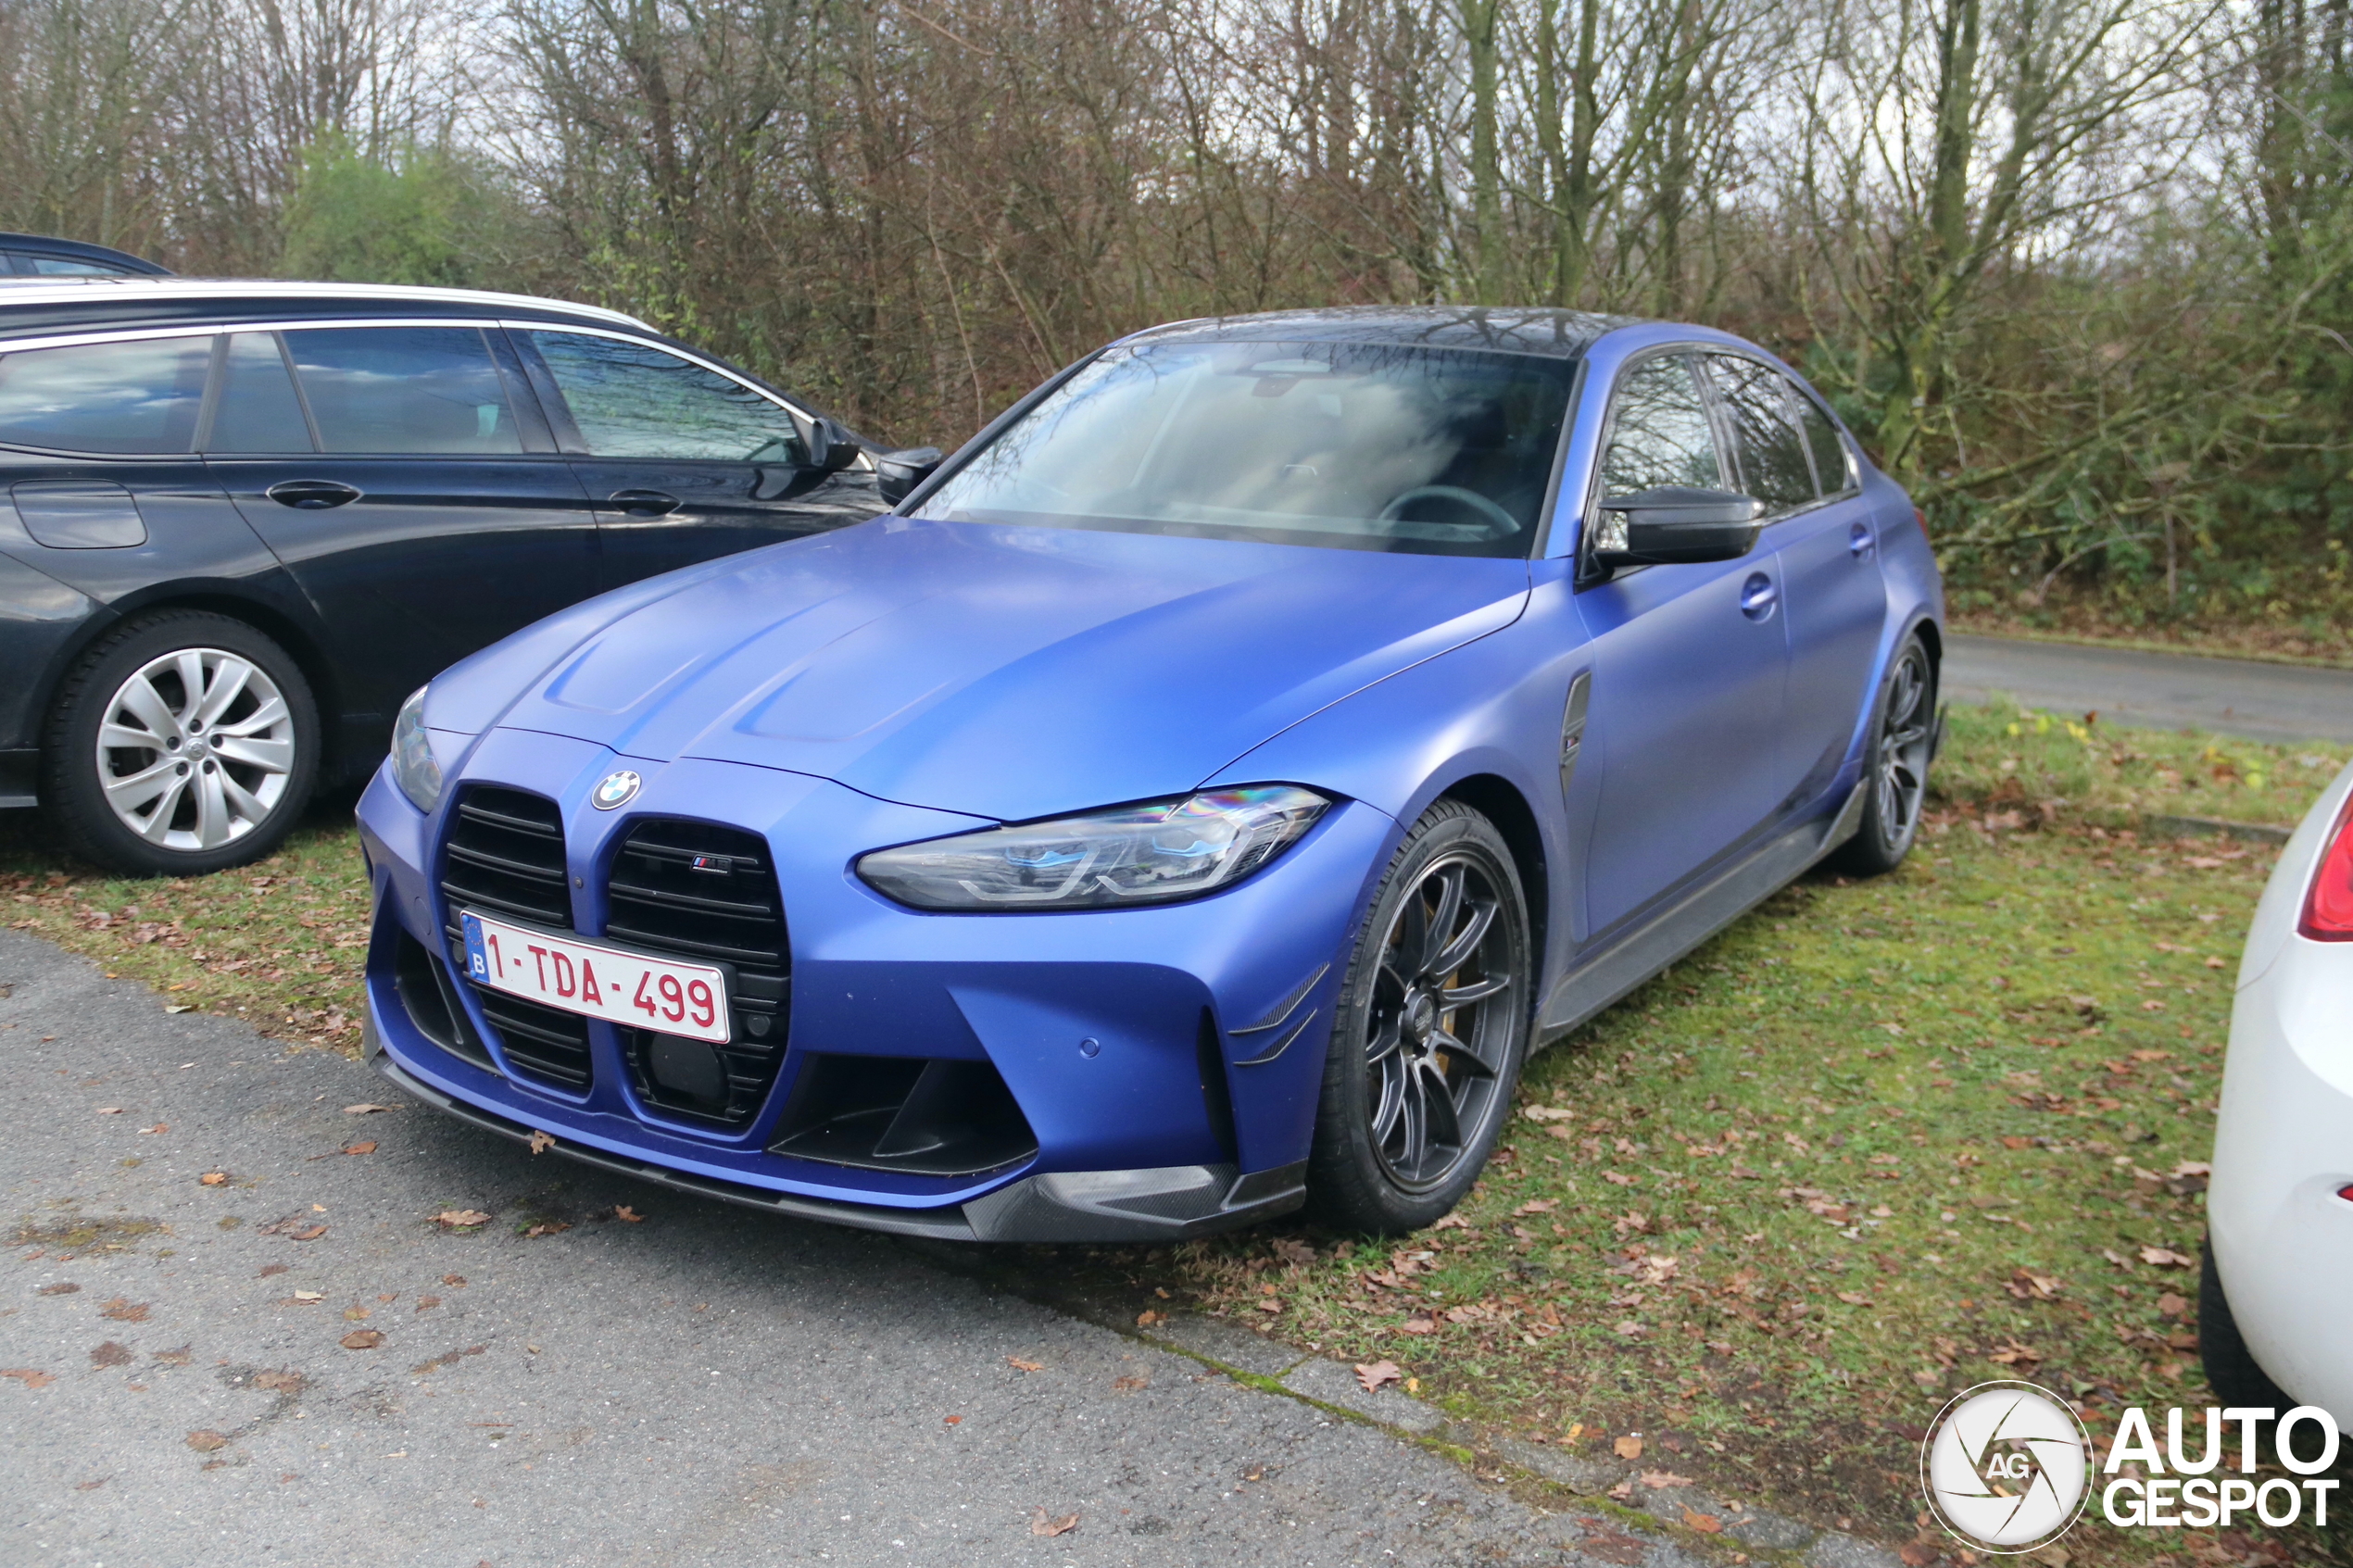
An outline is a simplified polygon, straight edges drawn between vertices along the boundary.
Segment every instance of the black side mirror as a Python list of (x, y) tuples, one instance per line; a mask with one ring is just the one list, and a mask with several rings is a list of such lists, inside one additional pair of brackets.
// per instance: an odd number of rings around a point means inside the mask
[(887, 453), (877, 457), (877, 484), (880, 496), (888, 504), (896, 506), (936, 471), (945, 458), (937, 447), (923, 446)]
[(1592, 556), (1594, 564), (1605, 568), (1641, 564), (1692, 564), (1736, 559), (1751, 552), (1760, 530), (1763, 503), (1753, 497), (1712, 489), (1669, 486), (1603, 500)]
[(855, 437), (843, 426), (830, 418), (819, 416), (812, 419), (810, 446), (809, 466), (822, 472), (829, 473), (840, 471), (852, 464), (860, 455), (861, 447)]

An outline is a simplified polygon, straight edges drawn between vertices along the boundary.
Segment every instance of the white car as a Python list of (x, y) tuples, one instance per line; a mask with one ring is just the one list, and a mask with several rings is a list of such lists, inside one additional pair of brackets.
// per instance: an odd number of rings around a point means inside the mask
[(2334, 779), (2284, 847), (2254, 917), (2239, 972), (2208, 1202), (2208, 1233), (2200, 1301), (2200, 1343), (2208, 1383), (2224, 1406), (2323, 1407), (2344, 1426), (2353, 1424), (2353, 1337), (2346, 1332), (2347, 1303), (2353, 1300), (2353, 765)]

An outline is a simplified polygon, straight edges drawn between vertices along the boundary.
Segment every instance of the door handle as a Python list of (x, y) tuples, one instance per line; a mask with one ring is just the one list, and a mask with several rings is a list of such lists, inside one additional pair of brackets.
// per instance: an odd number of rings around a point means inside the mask
[(1852, 557), (1859, 560), (1868, 556), (1873, 548), (1875, 541), (1871, 531), (1868, 524), (1857, 521), (1851, 526), (1848, 546)]
[(1770, 578), (1761, 572), (1755, 572), (1747, 578), (1742, 588), (1740, 602), (1743, 614), (1753, 621), (1761, 621), (1770, 614), (1778, 598), (1778, 592)]
[(339, 507), (362, 497), (362, 491), (348, 484), (328, 480), (293, 480), (271, 485), (264, 492), (268, 497), (281, 505), (297, 509), (317, 510)]
[(622, 508), (625, 514), (634, 517), (649, 518), (664, 516), (677, 509), (680, 505), (678, 498), (667, 493), (649, 489), (624, 489), (612, 493), (609, 499)]

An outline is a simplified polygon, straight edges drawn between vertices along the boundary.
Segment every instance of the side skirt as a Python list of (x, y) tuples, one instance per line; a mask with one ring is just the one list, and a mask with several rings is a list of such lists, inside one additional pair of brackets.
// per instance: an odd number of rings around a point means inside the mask
[(1858, 830), (1867, 800), (1860, 782), (1825, 828), (1805, 823), (1769, 843), (1572, 970), (1554, 988), (1538, 1020), (1539, 1048), (1550, 1045), (1592, 1019), (1774, 894), (1849, 839)]

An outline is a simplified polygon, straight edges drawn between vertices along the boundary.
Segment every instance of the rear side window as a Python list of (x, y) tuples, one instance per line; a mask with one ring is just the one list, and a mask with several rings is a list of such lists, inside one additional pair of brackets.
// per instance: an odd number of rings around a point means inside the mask
[(1627, 373), (1617, 389), (1608, 445), (1601, 464), (1604, 496), (1630, 495), (1660, 487), (1681, 486), (1719, 489), (1724, 482), (1704, 400), (1688, 359), (1679, 355), (1644, 360)]
[(176, 337), (36, 349), (0, 355), (0, 443), (65, 450), (122, 454), (181, 454), (189, 451), (208, 373), (212, 340), (208, 337)]
[(208, 452), (225, 454), (308, 452), (314, 450), (309, 428), (276, 333), (241, 332), (231, 335), (218, 402), (205, 446)]
[(1817, 498), (1812, 468), (1796, 421), (1794, 392), (1775, 370), (1753, 360), (1726, 356), (1708, 356), (1708, 367), (1725, 409), (1745, 491), (1779, 513), (1808, 505)]
[(290, 331), (283, 336), (317, 429), (321, 448), (328, 452), (409, 455), (502, 455), (523, 451), (506, 390), (482, 331), (470, 326), (336, 328)]
[(589, 455), (597, 457), (798, 463), (803, 451), (798, 429), (786, 410), (742, 383), (652, 345), (584, 333), (533, 332), (528, 334), (558, 384)]
[(1801, 395), (1794, 399), (1806, 442), (1813, 458), (1819, 492), (1826, 496), (1840, 495), (1854, 484), (1846, 448), (1834, 423), (1813, 400)]
[(38, 276), (125, 276), (123, 268), (81, 258), (19, 253), (20, 270)]

